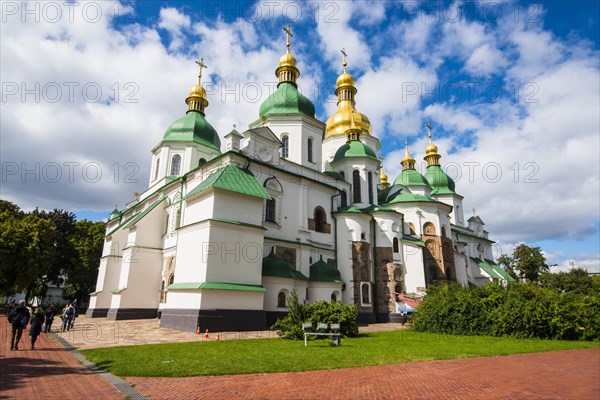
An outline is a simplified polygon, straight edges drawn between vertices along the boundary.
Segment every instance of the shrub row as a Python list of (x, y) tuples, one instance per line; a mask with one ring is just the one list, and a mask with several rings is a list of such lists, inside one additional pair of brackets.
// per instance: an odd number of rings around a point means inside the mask
[(598, 290), (582, 293), (566, 291), (560, 292), (533, 284), (514, 283), (507, 288), (492, 284), (479, 288), (467, 288), (455, 283), (447, 283), (437, 286), (432, 286), (427, 289), (427, 295), (415, 315), (412, 327), (418, 331), (467, 335), (513, 336), (519, 338), (531, 338), (577, 340), (600, 340), (600, 294)]
[(356, 323), (358, 313), (358, 309), (356, 305), (345, 305), (340, 302), (328, 302), (323, 300), (308, 304), (302, 304), (298, 302), (297, 294), (294, 290), (288, 300), (288, 314), (283, 318), (278, 320), (272, 327), (274, 329), (279, 329), (278, 334), (283, 338), (295, 340), (299, 340), (304, 338), (302, 324), (306, 322), (311, 322), (315, 328), (319, 323), (331, 324), (334, 323), (340, 323), (340, 332), (343, 337), (353, 337), (358, 335), (358, 329)]

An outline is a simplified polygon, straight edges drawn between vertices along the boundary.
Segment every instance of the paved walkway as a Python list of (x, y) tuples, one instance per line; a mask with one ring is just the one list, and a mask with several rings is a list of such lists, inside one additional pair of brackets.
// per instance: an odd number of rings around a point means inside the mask
[[(401, 399), (557, 399), (600, 400), (600, 348), (586, 350), (575, 350), (500, 357), (424, 362), (324, 371), (208, 377), (172, 378), (127, 378), (126, 381), (151, 399)], [(23, 337), (19, 351), (9, 351), (10, 331), (4, 315), (0, 317), (0, 399), (88, 399), (122, 399), (124, 395), (98, 374), (80, 363), (74, 355), (50, 336), (41, 334), (35, 350), (29, 350), (27, 332)], [(91, 341), (83, 332), (90, 331), (83, 318), (78, 320), (75, 332), (59, 334), (67, 339), (80, 337), (83, 342), (78, 347), (96, 346), (101, 342), (122, 345), (132, 338), (129, 331), (122, 335), (122, 328), (132, 321), (116, 321), (95, 320), (96, 328), (107, 334), (110, 340), (102, 335)], [(199, 335), (152, 328), (156, 321), (136, 321), (138, 328), (135, 343), (173, 341), (202, 340)], [(388, 325), (365, 328), (370, 331), (392, 328)], [(107, 328), (119, 327), (117, 336)]]
[(11, 330), (5, 315), (0, 315), (0, 399), (44, 399), (79, 400), (91, 398), (102, 399), (123, 399), (123, 394), (99, 375), (80, 363), (68, 350), (47, 334), (42, 334), (38, 337), (35, 350), (30, 350), (30, 338), (28, 334), (28, 328), (24, 329), (18, 351), (10, 351)]

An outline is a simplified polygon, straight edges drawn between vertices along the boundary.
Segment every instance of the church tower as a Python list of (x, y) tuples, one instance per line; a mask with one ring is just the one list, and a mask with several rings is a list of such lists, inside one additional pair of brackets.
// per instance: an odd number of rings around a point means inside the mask
[[(192, 87), (186, 100), (188, 109), (184, 117), (172, 123), (165, 132), (162, 141), (152, 149), (152, 161), (149, 187), (159, 188), (165, 184), (169, 178), (173, 179), (183, 175), (221, 154), (220, 148), (221, 144), (218, 133), (205, 118), (205, 109), (208, 105), (205, 89), (201, 86), (202, 70), (207, 67), (202, 60), (196, 62), (199, 66), (198, 83)], [(149, 190), (148, 194), (154, 191)]]
[(348, 140), (347, 136), (347, 132), (352, 129), (354, 123), (355, 133), (359, 135), (362, 142), (376, 153), (380, 150), (380, 143), (378, 138), (372, 135), (372, 129), (371, 124), (367, 116), (359, 112), (356, 108), (356, 104), (355, 97), (357, 93), (354, 77), (347, 72), (346, 52), (342, 48), (342, 53), (344, 58), (343, 65), (343, 73), (339, 75), (336, 81), (336, 88), (335, 93), (338, 99), (337, 104), (338, 109), (327, 121), (323, 137), (323, 153), (324, 171), (329, 170), (328, 165), (332, 162), (337, 150)]
[(279, 157), (321, 172), (321, 150), (320, 141), (324, 127), (323, 123), (315, 118), (315, 105), (298, 90), (297, 80), (300, 75), (296, 59), (290, 51), (291, 44), (290, 40), (293, 36), (289, 25), (283, 29), (287, 35), (286, 46), (286, 52), (280, 59), (275, 74), (279, 80), (276, 91), (272, 94), (261, 104), (259, 112), (259, 119), (250, 125), (251, 130), (262, 126), (269, 127), (282, 144)]

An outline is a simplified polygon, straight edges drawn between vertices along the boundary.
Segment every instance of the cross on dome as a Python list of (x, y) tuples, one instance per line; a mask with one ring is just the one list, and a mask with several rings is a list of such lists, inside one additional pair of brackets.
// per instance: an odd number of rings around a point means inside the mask
[(283, 29), (286, 33), (286, 44), (287, 50), (289, 53), (291, 44), (290, 39), (290, 38), (294, 36), (291, 31), (291, 27), (289, 24), (288, 26), (283, 28)]
[(203, 58), (202, 57), (199, 61), (197, 60), (194, 62), (199, 65), (198, 83), (200, 86), (201, 82), (202, 72), (203, 68), (208, 68), (208, 66), (203, 62)]

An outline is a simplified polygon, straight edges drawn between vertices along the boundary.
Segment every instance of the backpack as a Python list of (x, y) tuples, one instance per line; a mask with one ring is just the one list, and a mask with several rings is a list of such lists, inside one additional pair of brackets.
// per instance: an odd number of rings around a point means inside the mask
[(29, 321), (29, 313), (26, 313), (21, 316), (21, 325), (24, 327), (26, 327)]

